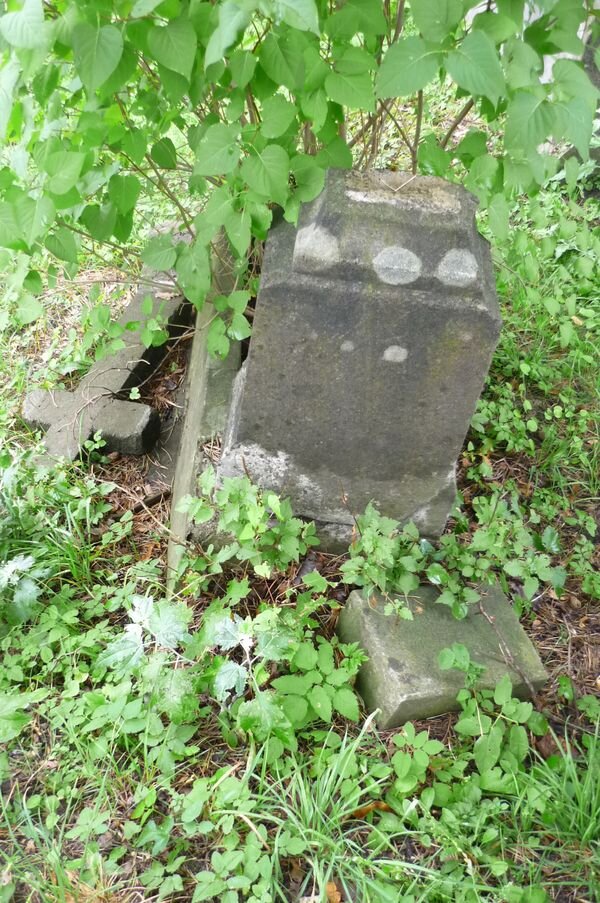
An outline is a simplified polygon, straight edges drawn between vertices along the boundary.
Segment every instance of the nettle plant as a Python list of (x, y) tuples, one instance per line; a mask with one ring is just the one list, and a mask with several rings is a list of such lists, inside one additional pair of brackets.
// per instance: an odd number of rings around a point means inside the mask
[[(177, 284), (199, 309), (211, 286), (211, 245), (223, 229), (242, 281), (253, 239), (264, 240), (277, 204), (289, 221), (296, 221), (301, 204), (319, 195), (327, 167), (352, 167), (355, 146), (363, 164), (375, 161), (382, 132), (391, 125), (407, 152), (412, 170), (450, 177), (466, 176), (466, 183), (490, 209), (493, 221), (506, 228), (509, 194), (528, 190), (551, 175), (557, 162), (539, 149), (546, 139), (566, 140), (586, 158), (598, 95), (578, 61), (562, 58), (554, 62), (549, 80), (543, 79), (544, 57), (555, 54), (582, 56), (581, 28), (596, 16), (593, 0), (491, 0), (486, 4), (464, 0), (205, 0), (8, 0), (0, 25), (0, 138), (4, 144), (0, 172), (0, 247), (7, 249), (1, 264), (9, 271), (13, 321), (22, 326), (43, 312), (38, 264), (42, 250), (71, 276), (83, 251), (101, 256), (127, 246), (135, 229), (156, 223), (147, 199), (161, 199), (160, 209), (172, 228), (145, 241), (140, 257), (152, 271), (175, 271)], [(224, 355), (230, 342), (250, 332), (236, 293), (209, 327), (211, 351)], [(445, 85), (455, 92), (458, 112), (451, 124), (436, 132), (427, 98)], [(470, 130), (456, 143), (457, 130), (472, 110), (484, 122), (498, 123), (504, 139), (490, 152), (484, 130)]]

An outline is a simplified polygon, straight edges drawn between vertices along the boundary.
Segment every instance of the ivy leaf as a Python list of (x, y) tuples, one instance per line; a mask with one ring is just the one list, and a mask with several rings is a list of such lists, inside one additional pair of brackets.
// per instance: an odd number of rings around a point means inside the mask
[(244, 666), (232, 661), (224, 661), (215, 676), (213, 685), (214, 689), (215, 699), (222, 704), (224, 703), (232, 690), (235, 698), (244, 693), (248, 678), (248, 671)]
[(310, 31), (320, 37), (318, 16), (318, 12), (315, 0), (275, 0), (274, 5), (275, 16), (277, 20), (281, 20), (293, 28), (305, 31)]
[(0, 19), (0, 33), (7, 43), (14, 47), (22, 49), (34, 49), (38, 47), (43, 47), (46, 41), (46, 24), (44, 20), (42, 0), (25, 0), (22, 7), (19, 11), (5, 13)]
[(262, 118), (261, 131), (264, 136), (269, 139), (277, 138), (284, 134), (290, 126), (294, 120), (296, 115), (296, 109), (295, 105), (287, 100), (280, 94), (277, 94), (265, 100), (262, 106)]
[(194, 168), (195, 175), (211, 176), (231, 173), (237, 164), (240, 154), (240, 149), (237, 141), (239, 134), (239, 127), (234, 124), (228, 125), (219, 123), (209, 127), (206, 132), (196, 151), (197, 162)]
[(121, 58), (123, 51), (123, 41), (120, 31), (113, 25), (95, 27), (88, 23), (81, 23), (73, 29), (73, 46), (76, 69), (88, 93), (95, 91), (98, 87), (104, 83), (116, 68)]
[(189, 81), (191, 76), (197, 49), (197, 40), (195, 32), (190, 22), (179, 17), (165, 26), (156, 26), (151, 29), (148, 35), (148, 44), (157, 61), (166, 68), (183, 76)]
[(411, 95), (425, 87), (436, 75), (438, 68), (440, 55), (438, 51), (429, 48), (421, 37), (413, 36), (401, 40), (391, 46), (386, 53), (378, 73), (376, 84), (377, 96), (381, 98), (395, 97)]
[(218, 25), (212, 33), (205, 52), (205, 69), (210, 65), (222, 59), (227, 49), (235, 42), (239, 32), (244, 29), (250, 20), (250, 12), (240, 8), (234, 0), (227, 0), (219, 6), (218, 15)]
[(425, 39), (436, 42), (442, 42), (459, 22), (463, 14), (463, 0), (411, 0), (411, 11), (414, 22)]
[(153, 270), (162, 271), (170, 270), (175, 264), (177, 255), (170, 236), (166, 235), (162, 235), (150, 239), (142, 251), (141, 254), (142, 261)]
[(187, 626), (191, 618), (191, 612), (183, 603), (172, 603), (163, 600), (155, 603), (148, 620), (148, 630), (154, 637), (158, 646), (175, 647), (187, 637)]
[(283, 206), (288, 193), (289, 157), (285, 150), (277, 145), (268, 145), (263, 151), (248, 157), (242, 162), (241, 173), (246, 182), (251, 189), (267, 199), (275, 201)]
[(144, 653), (144, 648), (141, 626), (136, 624), (127, 624), (122, 634), (110, 642), (102, 653), (98, 656), (97, 665), (101, 668), (116, 669), (127, 672), (136, 667), (140, 662)]
[(505, 88), (504, 76), (497, 51), (492, 40), (483, 31), (473, 31), (463, 41), (460, 46), (447, 55), (446, 67), (453, 80), (463, 89), (476, 96), (482, 95), (488, 98), (495, 106)]

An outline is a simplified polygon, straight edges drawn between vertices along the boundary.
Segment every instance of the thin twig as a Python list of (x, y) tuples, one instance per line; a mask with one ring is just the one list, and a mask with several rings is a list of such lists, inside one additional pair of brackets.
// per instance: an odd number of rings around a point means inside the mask
[(420, 140), (423, 116), (423, 91), (419, 90), (417, 97), (417, 116), (415, 128), (414, 142), (411, 153), (412, 161), (412, 171), (416, 176), (418, 165), (418, 149)]
[(446, 148), (450, 139), (456, 130), (466, 117), (474, 105), (474, 99), (470, 98), (452, 122), (443, 138), (441, 142), (441, 147)]

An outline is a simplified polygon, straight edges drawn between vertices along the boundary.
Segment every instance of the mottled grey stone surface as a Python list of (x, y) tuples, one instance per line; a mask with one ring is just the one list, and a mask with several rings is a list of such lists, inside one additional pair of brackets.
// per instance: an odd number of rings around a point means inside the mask
[[(481, 606), (494, 623), (494, 627), (475, 605), (465, 619), (456, 621), (448, 608), (435, 602), (438, 592), (432, 586), (422, 586), (409, 603), (415, 619), (410, 621), (382, 613), (386, 602), (380, 597), (373, 597), (369, 603), (360, 591), (351, 592), (339, 618), (338, 633), (343, 642), (356, 643), (370, 656), (359, 672), (357, 687), (369, 711), (380, 710), (377, 720), (381, 729), (390, 729), (413, 719), (420, 719), (459, 709), (455, 698), (464, 685), (464, 674), (455, 670), (442, 671), (437, 664), (440, 651), (454, 643), (463, 643), (468, 649), (472, 660), (487, 667), (479, 686), (491, 688), (508, 673), (516, 695), (524, 699), (530, 695), (528, 683), (537, 691), (547, 681), (547, 674), (534, 648), (506, 597), (498, 586), (484, 588)], [(514, 667), (508, 664), (501, 650), (501, 643), (507, 644)]]
[[(165, 318), (173, 335), (189, 318), (189, 306), (181, 295), (173, 293), (171, 284), (166, 284), (164, 292), (158, 292), (154, 289), (141, 289), (127, 307), (119, 321), (126, 329), (122, 335), (123, 347), (102, 360), (95, 363), (73, 393), (63, 389), (35, 390), (27, 395), (22, 412), (24, 421), (33, 428), (44, 430), (48, 459), (63, 457), (72, 461), (79, 455), (83, 444), (99, 430), (102, 434), (108, 451), (117, 451), (126, 454), (144, 454), (152, 448), (160, 432), (159, 414), (147, 405), (117, 398), (118, 394), (138, 385), (164, 355), (165, 346), (145, 348), (141, 338), (143, 324), (150, 318)], [(149, 295), (152, 300), (152, 309), (149, 314), (142, 311), (142, 306)]]
[(400, 173), (362, 173), (330, 171), (323, 194), (301, 210), (298, 229), (282, 221), (272, 228), (267, 243), (249, 357), (231, 413), (220, 469), (221, 476), (248, 474), (260, 485), (290, 497), (297, 514), (316, 519), (323, 533), (341, 544), (349, 538), (355, 518), (372, 499), (385, 514), (404, 522), (412, 518), (426, 536), (441, 533), (455, 496), (454, 466), (478, 399), (501, 327), (488, 246), (475, 230), (475, 199), (461, 187), (432, 177), (413, 177)]

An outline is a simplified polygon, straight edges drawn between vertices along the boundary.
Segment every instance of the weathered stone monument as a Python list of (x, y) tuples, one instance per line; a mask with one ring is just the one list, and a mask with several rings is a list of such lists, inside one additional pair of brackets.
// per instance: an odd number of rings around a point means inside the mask
[(264, 260), (249, 358), (238, 378), (219, 470), (221, 476), (247, 474), (259, 485), (291, 498), (295, 513), (315, 520), (325, 541), (348, 545), (357, 514), (372, 500), (384, 514), (403, 522), (413, 520), (427, 537), (440, 535), (455, 497), (455, 463), (477, 402), (501, 327), (488, 246), (475, 229), (475, 199), (461, 187), (433, 177), (412, 177), (403, 173), (329, 171), (323, 194), (302, 209), (297, 229), (282, 221), (271, 230)]
[[(236, 377), (218, 472), (220, 478), (247, 475), (260, 486), (290, 498), (295, 514), (316, 520), (323, 544), (344, 549), (351, 540), (356, 517), (373, 500), (382, 513), (400, 522), (414, 521), (426, 537), (441, 534), (456, 494), (455, 467), (501, 328), (489, 250), (475, 226), (475, 199), (461, 187), (438, 179), (386, 172), (360, 173), (329, 171), (322, 195), (302, 209), (297, 229), (281, 220), (272, 228), (267, 243), (248, 359)], [(508, 672), (521, 696), (538, 688), (545, 678), (544, 668), (501, 590), (488, 587), (465, 620), (456, 622), (447, 608), (436, 604), (437, 591), (429, 585), (411, 595), (412, 622), (384, 614), (385, 600), (354, 592), (341, 612), (338, 629), (343, 641), (358, 643), (369, 656), (357, 683), (369, 710), (379, 709), (378, 723), (385, 728), (454, 709), (463, 675), (438, 669), (438, 652), (454, 642), (465, 642), (475, 659), (486, 666), (488, 686)], [(194, 470), (215, 402), (202, 324), (210, 320), (210, 311), (203, 311), (197, 323), (189, 395), (190, 401), (174, 489), (172, 530), (184, 541), (190, 524), (177, 510), (178, 497), (191, 491)], [(171, 543), (169, 566), (176, 579), (181, 544)], [(229, 392), (234, 370), (226, 362), (218, 377)]]

